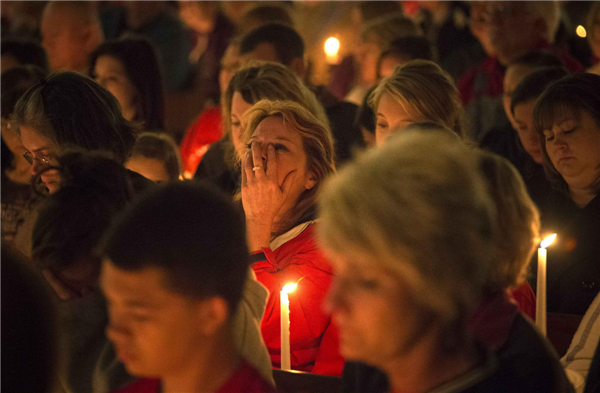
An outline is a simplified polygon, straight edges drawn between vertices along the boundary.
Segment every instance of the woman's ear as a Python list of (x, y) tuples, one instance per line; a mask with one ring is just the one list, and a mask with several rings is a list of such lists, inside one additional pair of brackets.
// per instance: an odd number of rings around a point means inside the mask
[(305, 189), (309, 190), (313, 188), (317, 183), (317, 178), (314, 174), (310, 173), (307, 175), (309, 175), (305, 183)]
[(198, 321), (204, 335), (209, 336), (213, 335), (222, 328), (224, 324), (226, 324), (229, 317), (229, 307), (226, 301), (220, 297), (212, 297), (201, 302), (198, 306), (197, 312)]

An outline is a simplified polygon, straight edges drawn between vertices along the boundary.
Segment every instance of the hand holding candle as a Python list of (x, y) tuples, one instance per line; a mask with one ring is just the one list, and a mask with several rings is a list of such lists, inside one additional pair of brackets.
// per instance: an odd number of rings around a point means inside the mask
[(547, 237), (542, 241), (538, 250), (537, 286), (536, 291), (536, 325), (540, 330), (545, 337), (546, 335), (546, 280), (547, 258), (547, 252), (546, 248), (554, 241), (558, 234), (554, 234)]
[(289, 315), (289, 299), (288, 294), (296, 289), (297, 283), (292, 284), (288, 284), (283, 287), (280, 293), (280, 303), (281, 310), (280, 314), (281, 334), (281, 370), (291, 370), (290, 349), (290, 333), (289, 328), (290, 324)]

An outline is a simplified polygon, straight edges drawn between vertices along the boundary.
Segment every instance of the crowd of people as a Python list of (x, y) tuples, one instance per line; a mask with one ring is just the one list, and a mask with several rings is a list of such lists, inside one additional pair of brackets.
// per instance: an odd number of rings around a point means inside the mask
[[(577, 40), (566, 6), (556, 1), (272, 2), (139, 1), (105, 2), (2, 2), (1, 115), (2, 141), (1, 208), (4, 381), (6, 391), (56, 393), (132, 393), (324, 391), (318, 384), (332, 381), (339, 392), (600, 392), (600, 3), (584, 4), (586, 41)], [(324, 13), (350, 26), (348, 50), (330, 65), (327, 85), (313, 76), (319, 62), (307, 41), (307, 18)], [(559, 234), (547, 251), (547, 274), (539, 276), (536, 250), (546, 234)], [(544, 279), (547, 328), (539, 326), (538, 276)], [(194, 116), (179, 119), (178, 105), (193, 109)]]

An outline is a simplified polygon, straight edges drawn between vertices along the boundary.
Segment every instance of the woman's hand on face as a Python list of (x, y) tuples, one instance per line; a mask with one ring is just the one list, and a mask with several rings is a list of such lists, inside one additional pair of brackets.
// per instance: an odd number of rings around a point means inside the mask
[[(292, 172), (287, 175), (280, 188), (278, 181), (277, 165), (274, 146), (270, 143), (267, 147), (266, 160), (264, 160), (260, 145), (256, 142), (251, 144), (251, 149), (246, 153), (243, 160), (242, 177), (242, 199), (247, 221), (251, 221), (271, 226), (279, 213), (290, 192), (296, 172)], [(260, 169), (252, 170), (259, 167)]]
[(42, 272), (44, 276), (59, 298), (60, 300), (67, 301), (77, 297), (79, 297), (77, 293), (69, 288), (57, 277), (48, 269), (44, 269)]

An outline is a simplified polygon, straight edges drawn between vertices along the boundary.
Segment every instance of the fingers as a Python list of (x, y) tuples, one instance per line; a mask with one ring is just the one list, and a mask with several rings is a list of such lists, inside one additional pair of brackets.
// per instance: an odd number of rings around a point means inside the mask
[(242, 187), (247, 186), (249, 179), (253, 179), (253, 170), (252, 172), (253, 162), (252, 155), (251, 151), (247, 151), (244, 156), (243, 160), (242, 161)]
[(253, 168), (261, 167), (255, 171), (254, 170), (255, 175), (257, 178), (264, 174), (264, 165), (262, 157), (261, 146), (257, 143), (252, 143), (251, 148), (253, 164)]
[(294, 171), (288, 174), (284, 180), (281, 189), (283, 195), (283, 199), (286, 200), (288, 196), (291, 189), (291, 187), (294, 182), (296, 175), (297, 177), (297, 173), (298, 172)]
[(267, 148), (266, 173), (267, 177), (273, 181), (277, 181), (277, 166), (275, 154), (275, 149), (273, 145), (269, 144)]

